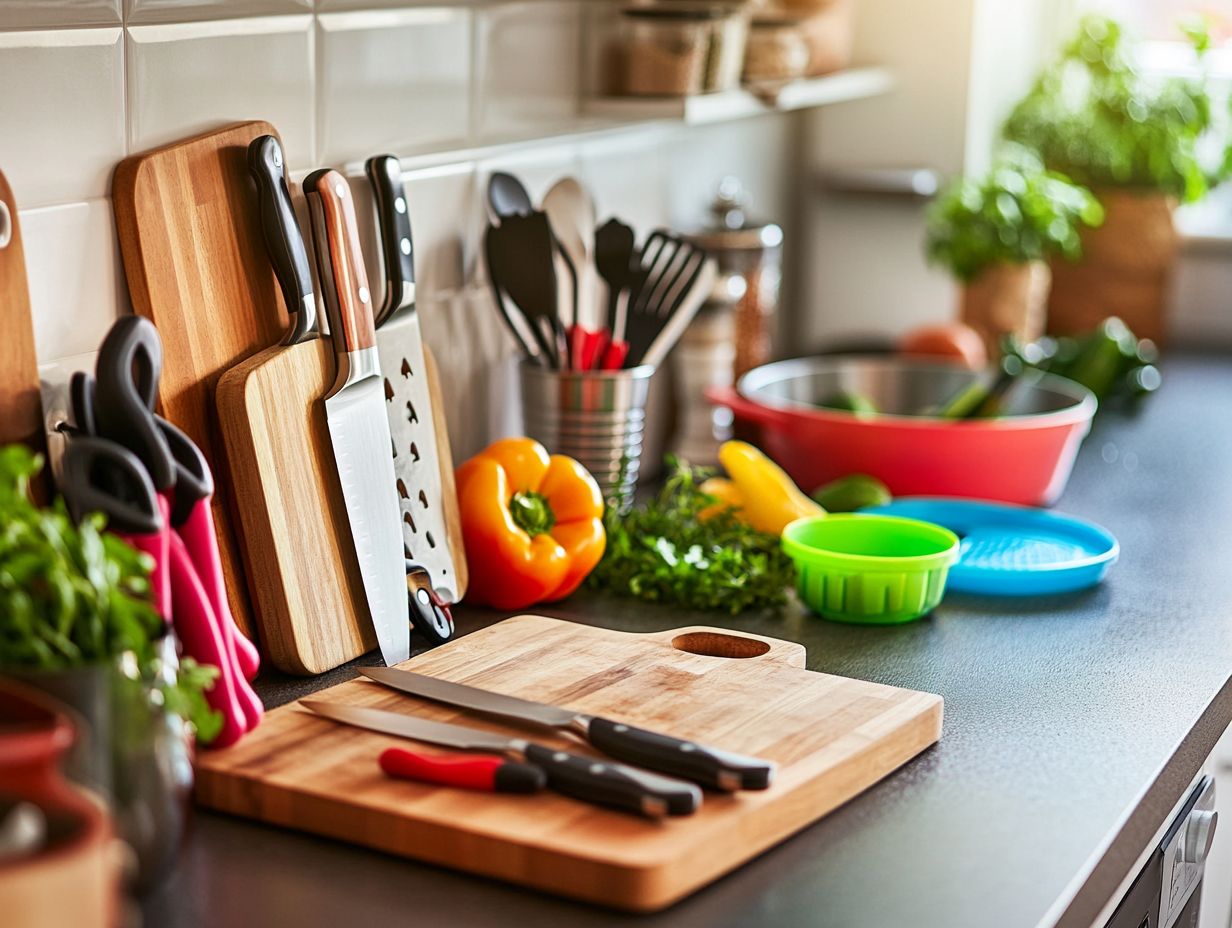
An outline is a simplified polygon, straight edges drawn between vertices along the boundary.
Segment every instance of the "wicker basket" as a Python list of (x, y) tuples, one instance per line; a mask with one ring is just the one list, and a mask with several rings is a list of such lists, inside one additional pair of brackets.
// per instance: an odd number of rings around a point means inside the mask
[(1173, 223), (1174, 199), (1158, 193), (1141, 193), (1105, 188), (1094, 191), (1107, 212), (1103, 226), (1083, 231), (1083, 258), (1075, 264), (1056, 258), (1051, 264), (1053, 280), (1048, 306), (1047, 331), (1057, 334), (1080, 334), (1092, 329), (1108, 316), (1120, 316), (1136, 335), (1162, 342), (1166, 331), (1166, 300), (1179, 242)]

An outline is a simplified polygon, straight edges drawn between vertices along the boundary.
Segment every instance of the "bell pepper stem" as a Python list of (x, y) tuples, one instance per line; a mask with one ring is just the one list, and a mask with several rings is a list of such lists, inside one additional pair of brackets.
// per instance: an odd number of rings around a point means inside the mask
[(515, 523), (532, 537), (550, 532), (556, 521), (551, 505), (546, 497), (534, 491), (521, 491), (514, 494), (510, 502), (510, 511)]

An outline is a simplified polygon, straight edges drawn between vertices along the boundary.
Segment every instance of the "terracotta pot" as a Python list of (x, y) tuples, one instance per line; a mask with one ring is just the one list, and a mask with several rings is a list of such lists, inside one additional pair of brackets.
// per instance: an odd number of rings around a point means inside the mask
[(1026, 343), (1043, 335), (1051, 275), (1048, 265), (1040, 260), (1018, 264), (1000, 264), (989, 267), (962, 289), (960, 313), (962, 321), (976, 330), (984, 340), (990, 357), (998, 357), (1000, 353), (1000, 340), (1003, 335), (1013, 333)]
[(851, 63), (854, 43), (854, 0), (782, 0), (780, 5), (793, 12), (809, 13), (808, 18), (802, 22), (801, 27), (810, 50), (810, 59), (806, 72), (807, 76), (817, 76), (845, 68)]
[(1105, 187), (1094, 191), (1107, 212), (1103, 226), (1083, 232), (1083, 256), (1077, 264), (1054, 258), (1052, 265), (1053, 282), (1048, 307), (1047, 331), (1057, 334), (1080, 334), (1091, 330), (1108, 316), (1120, 316), (1136, 335), (1162, 343), (1166, 332), (1166, 299), (1180, 241), (1172, 221), (1176, 200), (1158, 193), (1142, 193)]
[(60, 762), (76, 736), (67, 716), (47, 697), (12, 681), (0, 680), (0, 794), (36, 805), (47, 820), (47, 843), (39, 852), (0, 864), (0, 908), (4, 923), (31, 928), (109, 928), (117, 923), (119, 908), (119, 859), (109, 823), (102, 807), (67, 782), (60, 773)]

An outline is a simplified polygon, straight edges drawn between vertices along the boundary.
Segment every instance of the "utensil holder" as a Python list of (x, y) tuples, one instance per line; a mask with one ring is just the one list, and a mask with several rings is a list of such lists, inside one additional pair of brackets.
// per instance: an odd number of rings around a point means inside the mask
[(525, 433), (545, 446), (551, 452), (575, 458), (594, 476), (606, 501), (623, 513), (631, 506), (640, 470), (646, 418), (646, 403), (651, 378), (656, 369), (650, 365), (614, 371), (567, 371), (548, 369), (529, 362), (522, 362), (520, 372)]

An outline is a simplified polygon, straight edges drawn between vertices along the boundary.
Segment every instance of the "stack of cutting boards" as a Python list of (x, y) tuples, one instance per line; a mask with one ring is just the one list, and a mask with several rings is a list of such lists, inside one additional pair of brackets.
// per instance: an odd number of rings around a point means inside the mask
[[(297, 674), (321, 673), (367, 652), (376, 646), (354, 557), (347, 552), (351, 534), (337, 481), (321, 400), (334, 381), (335, 361), (328, 340), (320, 339), (284, 348), (277, 346), (288, 327), (288, 316), (262, 236), (256, 191), (247, 166), (247, 147), (257, 136), (278, 134), (271, 125), (256, 120), (207, 133), (128, 158), (116, 169), (113, 191), (117, 228), (134, 309), (154, 322), (163, 340), (164, 362), (159, 395), (160, 412), (195, 439), (213, 468), (216, 488), (213, 513), (228, 598), (238, 625), (252, 638), (257, 629), (264, 653), (279, 669)], [(452, 487), (453, 474), (438, 390), (433, 396), (434, 425), (441, 440), (439, 460), (443, 486)]]
[[(437, 749), (330, 722), (292, 704), (270, 712), (260, 728), (235, 747), (201, 756), (196, 797), (212, 808), (634, 912), (659, 910), (746, 862), (861, 792), (940, 739), (943, 703), (939, 696), (806, 671), (802, 645), (699, 626), (654, 634), (628, 634), (537, 616), (520, 616), (468, 635), (412, 659), (402, 666), (420, 673), (587, 712), (776, 762), (780, 768), (770, 790), (732, 794), (707, 793), (701, 810), (692, 816), (652, 821), (579, 803), (551, 792), (530, 796), (475, 793), (384, 778), (376, 761), (383, 749), (398, 744), (431, 753)], [(314, 696), (527, 737), (582, 753), (595, 752), (556, 732), (522, 728), (406, 696), (366, 680), (351, 680)]]

